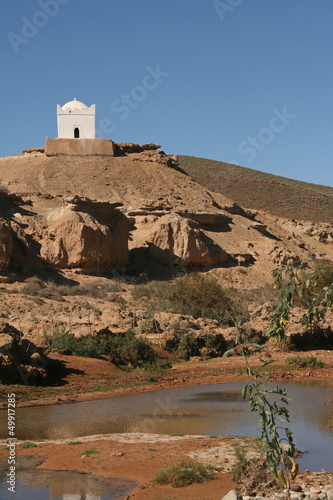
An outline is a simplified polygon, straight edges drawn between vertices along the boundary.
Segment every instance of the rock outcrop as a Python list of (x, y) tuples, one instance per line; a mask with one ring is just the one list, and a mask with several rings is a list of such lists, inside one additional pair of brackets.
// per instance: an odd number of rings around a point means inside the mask
[(123, 143), (124, 142), (120, 143), (116, 143), (116, 145), (119, 149), (122, 152), (126, 154), (129, 153), (140, 153), (144, 151), (153, 151), (158, 150), (161, 146), (157, 144), (152, 143), (140, 145), (135, 143), (127, 143), (129, 142)]
[(42, 241), (41, 256), (47, 262), (61, 269), (80, 269), (84, 272), (109, 272), (115, 269), (122, 270), (128, 262), (128, 220), (125, 215), (114, 208), (119, 204), (100, 203), (77, 197), (66, 200), (70, 202), (67, 206), (50, 214), (46, 234)]
[(176, 214), (169, 214), (162, 217), (155, 222), (147, 236), (147, 241), (151, 258), (160, 261), (165, 264), (172, 265), (211, 267), (226, 263), (228, 259), (228, 254), (201, 231), (198, 224), (194, 221), (190, 219), (186, 219)]

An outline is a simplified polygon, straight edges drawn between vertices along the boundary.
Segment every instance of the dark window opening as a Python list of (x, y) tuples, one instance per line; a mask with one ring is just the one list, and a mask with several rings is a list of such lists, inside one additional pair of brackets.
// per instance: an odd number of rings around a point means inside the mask
[(80, 136), (80, 132), (78, 127), (75, 127), (74, 130), (74, 138), (79, 138)]

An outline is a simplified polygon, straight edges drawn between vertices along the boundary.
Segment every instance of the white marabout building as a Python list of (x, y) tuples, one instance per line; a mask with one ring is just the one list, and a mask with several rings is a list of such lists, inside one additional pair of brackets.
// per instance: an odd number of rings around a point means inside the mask
[(95, 139), (95, 122), (96, 106), (94, 105), (89, 107), (74, 98), (74, 100), (67, 103), (63, 106), (57, 105), (58, 138), (64, 138), (71, 139), (75, 138), (82, 139)]

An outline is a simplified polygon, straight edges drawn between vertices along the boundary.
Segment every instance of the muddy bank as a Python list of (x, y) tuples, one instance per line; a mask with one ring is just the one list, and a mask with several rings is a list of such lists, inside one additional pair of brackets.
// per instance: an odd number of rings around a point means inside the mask
[[(39, 469), (75, 471), (94, 474), (104, 478), (116, 477), (134, 481), (139, 485), (131, 492), (131, 498), (138, 500), (149, 500), (165, 498), (193, 500), (199, 500), (220, 499), (226, 493), (235, 486), (228, 472), (232, 458), (232, 450), (233, 438), (224, 438), (212, 439), (199, 436), (166, 436), (143, 434), (122, 434), (124, 435), (94, 436), (76, 438), (81, 444), (70, 444), (70, 440), (49, 441), (38, 443), (37, 448), (21, 449), (21, 442), (17, 443), (18, 456), (27, 456), (44, 457), (44, 462), (36, 468)], [(202, 484), (192, 485), (177, 489), (166, 486), (159, 486), (154, 483), (154, 479), (157, 473), (165, 464), (174, 463), (183, 459), (192, 461), (191, 457), (215, 465), (217, 471), (212, 480)], [(88, 449), (94, 449), (98, 453), (88, 456), (83, 452)], [(7, 450), (1, 449), (0, 456), (6, 456)]]
[[(1, 390), (2, 402), (0, 408), (6, 408), (7, 393), (15, 393), (18, 407), (51, 405), (101, 399), (150, 391), (195, 385), (230, 382), (246, 380), (245, 376), (239, 376), (239, 370), (245, 365), (241, 357), (219, 358), (204, 360), (195, 360), (174, 364), (172, 369), (151, 375), (143, 370), (124, 371), (104, 360), (65, 355), (53, 352), (49, 355), (63, 364), (65, 368), (64, 376), (60, 385), (48, 386), (2, 385)], [(272, 380), (288, 381), (303, 379), (333, 380), (333, 351), (320, 350), (303, 352), (279, 352), (272, 348), (264, 353), (253, 356), (251, 363), (259, 365), (262, 359), (272, 359), (276, 361), (268, 367)], [(288, 359), (296, 356), (313, 356), (324, 363), (324, 368), (308, 368), (296, 369), (288, 366)]]
[[(131, 493), (130, 498), (136, 500), (219, 500), (231, 489), (238, 486), (231, 480), (230, 472), (234, 459), (234, 451), (235, 444), (240, 443), (253, 453), (257, 451), (257, 441), (251, 438), (229, 437), (212, 438), (200, 436), (172, 436), (149, 434), (114, 434), (110, 435), (85, 436), (75, 440), (76, 444), (69, 440), (51, 440), (37, 443), (37, 447), (28, 449), (22, 449), (22, 442), (17, 441), (17, 456), (31, 456), (43, 458), (43, 463), (35, 469), (71, 471), (94, 474), (104, 478), (116, 477), (127, 480), (135, 481), (137, 486)], [(154, 478), (164, 465), (174, 463), (182, 460), (197, 461), (214, 466), (215, 471), (213, 479), (201, 484), (195, 484), (177, 489), (170, 486), (162, 486), (154, 484)], [(299, 477), (299, 481), (312, 486), (332, 482), (333, 478), (333, 472), (325, 472), (304, 472)], [(6, 457), (8, 451), (1, 448), (0, 457)], [(96, 450), (95, 454), (89, 456), (84, 452), (91, 449)]]

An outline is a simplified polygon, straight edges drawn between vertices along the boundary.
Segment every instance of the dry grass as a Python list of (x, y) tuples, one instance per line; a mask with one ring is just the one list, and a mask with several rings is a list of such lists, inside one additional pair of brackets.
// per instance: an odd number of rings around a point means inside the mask
[(209, 189), (229, 197), (244, 207), (267, 211), (277, 216), (319, 222), (331, 222), (333, 210), (333, 188), (294, 180), (231, 164), (210, 160), (186, 156), (178, 156), (180, 167), (190, 174), (194, 180)]

